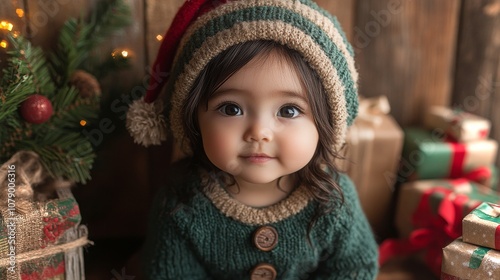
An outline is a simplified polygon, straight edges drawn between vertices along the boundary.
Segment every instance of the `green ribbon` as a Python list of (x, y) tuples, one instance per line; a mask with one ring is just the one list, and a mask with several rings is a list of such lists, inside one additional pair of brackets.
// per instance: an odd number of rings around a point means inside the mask
[(491, 250), (490, 248), (480, 247), (477, 248), (477, 249), (473, 251), (472, 255), (469, 262), (469, 268), (474, 269), (475, 269), (479, 268), (481, 264), (484, 257), (489, 250)]
[(487, 203), (483, 203), (480, 205), (475, 209), (471, 212), (474, 215), (483, 220), (485, 220), (493, 222), (500, 224), (500, 216), (498, 217), (492, 216), (486, 213), (487, 210), (491, 208), (491, 206)]

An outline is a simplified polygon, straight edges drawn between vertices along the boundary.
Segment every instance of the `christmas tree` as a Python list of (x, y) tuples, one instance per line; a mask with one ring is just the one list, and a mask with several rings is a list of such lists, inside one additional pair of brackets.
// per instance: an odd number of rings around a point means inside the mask
[(7, 66), (1, 75), (0, 86), (0, 164), (6, 161), (18, 151), (27, 150), (37, 153), (45, 170), (50, 177), (63, 179), (84, 183), (90, 179), (90, 172), (95, 156), (94, 147), (82, 132), (84, 128), (93, 125), (98, 120), (101, 89), (96, 77), (102, 77), (104, 68), (112, 68), (118, 64), (123, 66), (123, 61), (117, 61), (111, 57), (100, 65), (92, 65), (93, 57), (93, 49), (114, 32), (130, 23), (130, 10), (123, 0), (101, 1), (89, 19), (70, 19), (62, 27), (56, 49), (52, 52), (46, 53), (12, 30), (5, 32), (4, 48), (6, 48), (8, 57)]

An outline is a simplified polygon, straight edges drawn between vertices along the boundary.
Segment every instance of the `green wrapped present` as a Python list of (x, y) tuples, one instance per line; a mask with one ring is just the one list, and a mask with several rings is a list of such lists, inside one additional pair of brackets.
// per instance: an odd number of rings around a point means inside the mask
[[(81, 218), (79, 207), (69, 188), (69, 183), (62, 181), (52, 181), (43, 176), (37, 155), (31, 152), (18, 152), (7, 162), (0, 167), (0, 279), (84, 279), (83, 246), (89, 243), (86, 226), (80, 226)], [(43, 196), (36, 190), (49, 187), (51, 196)]]
[(403, 157), (399, 175), (410, 181), (422, 179), (465, 178), (472, 180), (492, 188), (496, 189), (497, 181), (497, 171), (494, 165), (497, 153), (498, 143), (492, 139), (475, 141), (464, 143), (459, 143), (447, 140), (446, 137), (436, 131), (429, 131), (417, 128), (408, 128), (404, 130), (405, 136), (403, 148)]

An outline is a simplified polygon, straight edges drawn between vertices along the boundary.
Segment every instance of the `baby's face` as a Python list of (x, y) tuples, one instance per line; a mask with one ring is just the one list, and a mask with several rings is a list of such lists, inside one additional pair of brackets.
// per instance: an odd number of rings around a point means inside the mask
[(232, 175), (240, 185), (247, 183), (256, 184), (267, 184), (299, 170), (307, 164), (313, 156), (318, 143), (318, 133), (304, 87), (293, 66), (279, 55), (273, 52), (266, 58), (257, 56), (227, 80), (215, 93), (208, 102), (208, 107), (200, 106), (198, 113), (198, 118), (205, 152), (211, 162), (220, 169)]

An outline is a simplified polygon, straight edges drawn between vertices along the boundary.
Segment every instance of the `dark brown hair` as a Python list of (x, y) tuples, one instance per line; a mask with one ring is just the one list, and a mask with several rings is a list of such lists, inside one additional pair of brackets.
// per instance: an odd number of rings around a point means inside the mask
[(229, 48), (210, 61), (198, 77), (186, 100), (182, 109), (184, 130), (193, 152), (193, 160), (209, 174), (207, 183), (204, 187), (211, 187), (218, 180), (228, 183), (235, 182), (232, 177), (219, 169), (209, 161), (204, 151), (199, 127), (197, 114), (199, 106), (207, 106), (208, 101), (215, 91), (230, 77), (254, 58), (258, 56), (266, 57), (273, 51), (294, 66), (297, 72), (302, 79), (302, 83), (307, 92), (307, 96), (319, 135), (319, 141), (314, 156), (308, 164), (296, 173), (296, 177), (301, 184), (305, 185), (312, 196), (319, 204), (317, 211), (317, 217), (328, 212), (343, 203), (343, 195), (342, 191), (336, 182), (338, 178), (338, 173), (334, 165), (334, 160), (337, 156), (332, 138), (334, 131), (331, 121), (331, 109), (328, 104), (326, 94), (320, 79), (299, 53), (275, 42), (262, 40), (242, 43)]

